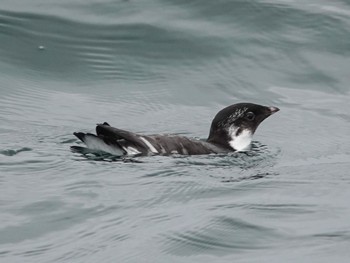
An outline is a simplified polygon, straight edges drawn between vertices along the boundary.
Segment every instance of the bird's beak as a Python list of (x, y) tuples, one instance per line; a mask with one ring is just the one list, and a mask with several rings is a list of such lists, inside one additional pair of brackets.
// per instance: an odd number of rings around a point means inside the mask
[(271, 115), (279, 111), (280, 109), (276, 107), (270, 106), (266, 108), (270, 109), (268, 110), (270, 111), (270, 115)]

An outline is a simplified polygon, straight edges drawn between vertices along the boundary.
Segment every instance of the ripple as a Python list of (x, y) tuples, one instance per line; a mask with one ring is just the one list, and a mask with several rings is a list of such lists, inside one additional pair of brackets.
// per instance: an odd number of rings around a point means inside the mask
[(270, 149), (266, 146), (256, 141), (252, 143), (252, 150), (245, 152), (235, 152), (227, 154), (218, 154), (203, 156), (194, 156), (183, 158), (177, 158), (176, 163), (181, 166), (182, 165), (192, 165), (220, 167), (234, 168), (238, 168), (241, 170), (245, 170), (258, 167), (267, 167), (272, 166), (275, 162), (278, 155), (280, 151), (279, 149)]
[(186, 173), (182, 170), (178, 169), (167, 169), (165, 170), (161, 170), (154, 172), (152, 172), (144, 175), (142, 176), (146, 178), (151, 177), (163, 177), (176, 176), (180, 176), (185, 174)]
[(191, 231), (186, 231), (182, 233), (174, 233), (171, 235), (166, 235), (168, 240), (165, 245), (165, 251), (168, 253), (181, 255), (210, 254), (227, 254), (232, 253), (232, 250), (243, 251), (241, 250), (263, 249), (274, 245), (273, 240), (282, 236), (273, 229), (259, 225), (249, 223), (235, 218), (226, 217), (222, 216), (212, 220), (208, 225), (197, 230)]
[(24, 148), (21, 148), (17, 150), (10, 149), (6, 150), (2, 150), (1, 149), (0, 154), (2, 154), (6, 156), (13, 156), (21, 152), (28, 151), (32, 151), (32, 149), (27, 147), (22, 147)]
[[(144, 23), (136, 21), (123, 22), (118, 20), (111, 24), (95, 24), (69, 20), (58, 16), (5, 11), (1, 11), (0, 16), (4, 33), (3, 46), (13, 41), (13, 35), (19, 36), (24, 41), (15, 41), (17, 47), (3, 55), (15, 65), (26, 65), (26, 70), (30, 69), (36, 72), (44, 73), (52, 79), (81, 77), (91, 81), (101, 80), (105, 81), (117, 79), (125, 81), (140, 81), (140, 83), (149, 83), (153, 85), (158, 81), (162, 84), (167, 77), (164, 73), (166, 64), (175, 64), (179, 66), (189, 64), (193, 66), (194, 61), (198, 61), (210, 56), (214, 58), (218, 53), (222, 53), (223, 48), (216, 48), (222, 42), (216, 41), (213, 37), (195, 36), (201, 41), (193, 41), (193, 32), (188, 32), (174, 28), (163, 28), (158, 22)], [(45, 46), (45, 52), (38, 53), (37, 46)], [(26, 50), (20, 56), (16, 53), (17, 49)], [(152, 67), (143, 66), (152, 63)], [(184, 60), (189, 62), (182, 63), (177, 63)], [(175, 52), (180, 48), (182, 52)], [(212, 50), (206, 53), (205, 50)], [(153, 48), (157, 44), (157, 49)]]

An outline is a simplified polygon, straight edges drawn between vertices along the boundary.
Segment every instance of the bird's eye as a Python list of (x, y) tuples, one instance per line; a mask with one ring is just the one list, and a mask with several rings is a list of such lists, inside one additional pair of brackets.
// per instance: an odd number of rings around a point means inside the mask
[(245, 117), (247, 120), (251, 121), (255, 119), (255, 114), (252, 112), (248, 112)]

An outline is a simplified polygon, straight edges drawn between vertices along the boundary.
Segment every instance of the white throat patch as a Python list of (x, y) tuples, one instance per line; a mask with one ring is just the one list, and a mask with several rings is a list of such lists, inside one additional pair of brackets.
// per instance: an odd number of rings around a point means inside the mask
[(229, 136), (230, 138), (229, 145), (237, 151), (246, 151), (250, 149), (250, 145), (252, 140), (253, 135), (250, 130), (247, 129), (243, 130), (237, 137), (236, 133), (238, 129), (237, 127), (230, 127), (228, 131)]

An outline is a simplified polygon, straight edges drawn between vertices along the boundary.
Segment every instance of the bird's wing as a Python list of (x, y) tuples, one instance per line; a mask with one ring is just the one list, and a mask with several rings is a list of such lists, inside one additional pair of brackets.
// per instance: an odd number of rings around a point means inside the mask
[(139, 151), (143, 153), (147, 153), (149, 148), (148, 146), (142, 138), (144, 138), (143, 137), (135, 133), (128, 131), (112, 127), (107, 123), (102, 123), (104, 124), (98, 124), (96, 127), (96, 133), (98, 137), (103, 137), (108, 138), (111, 140), (116, 140), (121, 146), (128, 147), (134, 147)]
[(161, 154), (172, 154), (193, 155), (204, 154), (215, 153), (219, 151), (219, 149), (213, 145), (201, 140), (191, 139), (187, 137), (182, 136), (160, 135), (156, 135), (154, 136), (148, 136), (147, 138), (155, 147)]

